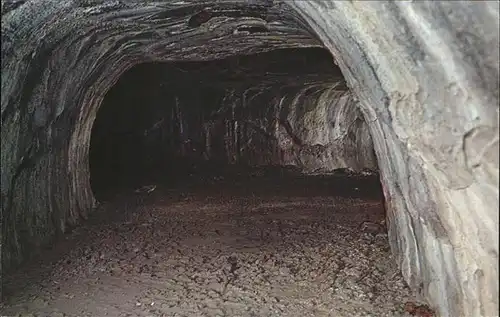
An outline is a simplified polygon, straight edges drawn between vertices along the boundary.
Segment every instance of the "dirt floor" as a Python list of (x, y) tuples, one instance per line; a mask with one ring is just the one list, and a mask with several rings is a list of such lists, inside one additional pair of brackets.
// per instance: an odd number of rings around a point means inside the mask
[(400, 274), (390, 253), (386, 232), (379, 225), (384, 218), (384, 209), (376, 178), (338, 176), (324, 177), (269, 176), (262, 172), (243, 178), (214, 177), (173, 188), (158, 186), (150, 193), (146, 187), (139, 194), (131, 190), (114, 196), (100, 206), (83, 226), (75, 229), (52, 248), (15, 273), (5, 277), (4, 292), (6, 296), (1, 316), (260, 316), (347, 316), (410, 316), (404, 312), (404, 304), (413, 299)]

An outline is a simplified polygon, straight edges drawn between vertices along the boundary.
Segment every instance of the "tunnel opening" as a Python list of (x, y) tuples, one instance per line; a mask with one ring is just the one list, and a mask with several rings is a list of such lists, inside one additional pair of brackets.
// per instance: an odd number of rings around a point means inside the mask
[[(191, 62), (147, 63), (137, 65), (127, 71), (107, 93), (97, 114), (92, 131), (89, 154), (91, 185), (97, 200), (103, 200), (119, 191), (134, 189), (149, 184), (172, 186), (207, 183), (216, 180), (237, 184), (260, 175), (277, 180), (287, 178), (312, 180), (320, 177), (325, 184), (330, 176), (329, 190), (338, 194), (359, 196), (360, 192), (379, 199), (383, 196), (378, 178), (376, 158), (368, 129), (350, 94), (340, 71), (327, 50), (322, 48), (284, 49), (246, 56), (236, 56), (219, 60)], [(338, 177), (345, 177), (341, 183)]]

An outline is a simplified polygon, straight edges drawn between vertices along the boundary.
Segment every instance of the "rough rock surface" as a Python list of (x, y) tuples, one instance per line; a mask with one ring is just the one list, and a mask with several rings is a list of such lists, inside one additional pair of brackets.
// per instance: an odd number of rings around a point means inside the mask
[[(412, 287), (420, 291), (445, 316), (483, 316), (498, 315), (498, 236), (499, 214), (498, 204), (499, 134), (498, 130), (499, 102), (498, 24), (499, 6), (494, 2), (474, 3), (450, 2), (400, 3), (371, 2), (361, 3), (296, 1), (292, 5), (302, 13), (337, 59), (346, 80), (358, 97), (370, 127), (388, 204), (389, 235), (394, 254), (398, 255), (403, 274)], [(336, 17), (330, 24), (322, 22), (332, 16)]]
[(403, 313), (404, 303), (414, 300), (391, 255), (386, 232), (365, 232), (358, 229), (365, 222), (376, 223), (384, 220), (384, 210), (379, 191), (372, 194), (375, 177), (346, 180), (342, 177), (297, 178), (285, 176), (280, 179), (263, 176), (244, 181), (238, 180), (226, 174), (223, 181), (214, 181), (207, 191), (207, 183), (201, 182), (196, 186), (178, 187), (174, 190), (160, 187), (148, 194), (123, 194), (102, 205), (89, 224), (74, 230), (56, 249), (49, 252), (54, 262), (46, 260), (34, 270), (27, 270), (10, 277), (5, 289), (14, 293), (4, 306), (4, 314), (12, 316), (93, 316), (178, 316), (280, 316), (299, 317), (410, 316)]
[[(226, 102), (230, 106), (229, 110), (236, 109), (245, 114), (245, 107), (250, 110), (250, 115), (244, 115), (242, 122), (232, 118), (229, 127), (229, 141), (237, 136), (235, 127), (249, 127), (263, 132), (267, 139), (263, 141), (267, 146), (268, 151), (262, 151), (261, 138), (253, 138), (252, 134), (243, 137), (241, 141), (244, 147), (229, 152), (243, 153), (252, 155), (249, 163), (288, 165), (298, 166), (303, 172), (330, 172), (339, 168), (350, 168), (356, 171), (366, 169), (377, 170), (377, 165), (370, 133), (354, 98), (347, 90), (337, 87), (337, 83), (322, 83), (311, 85), (304, 84), (298, 87), (289, 87), (288, 91), (284, 90), (283, 86), (258, 89), (250, 89), (243, 92), (233, 91)], [(252, 116), (253, 109), (263, 105), (268, 108), (264, 116), (257, 114)], [(228, 162), (238, 162), (238, 155), (230, 155)], [(220, 122), (208, 122), (210, 128), (216, 128)], [(245, 103), (238, 110), (236, 107), (243, 99)], [(266, 153), (270, 155), (261, 155)]]
[(498, 316), (499, 131), (498, 80), (499, 3), (495, 1), (482, 2), (290, 1), (286, 3), (265, 1), (212, 3), (124, 1), (6, 1), (2, 3), (1, 187), (3, 264), (6, 268), (20, 262), (35, 248), (50, 242), (53, 237), (87, 216), (94, 204), (88, 174), (88, 151), (92, 122), (105, 93), (125, 70), (140, 62), (156, 60), (205, 59), (270, 50), (280, 47), (307, 47), (325, 45), (333, 54), (369, 125), (387, 201), (390, 243), (406, 281), (445, 316)]

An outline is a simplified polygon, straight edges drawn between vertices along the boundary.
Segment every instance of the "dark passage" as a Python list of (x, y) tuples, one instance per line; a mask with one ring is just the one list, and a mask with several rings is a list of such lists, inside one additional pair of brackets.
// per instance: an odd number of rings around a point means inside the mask
[[(93, 127), (90, 152), (91, 183), (97, 198), (102, 199), (112, 193), (153, 183), (173, 186), (188, 183), (208, 181), (221, 174), (225, 174), (225, 180), (231, 182), (257, 174), (295, 176), (299, 182), (302, 161), (298, 158), (291, 163), (284, 160), (279, 137), (274, 131), (277, 123), (291, 136), (292, 150), (296, 154), (304, 142), (294, 135), (287, 117), (293, 110), (298, 117), (310, 111), (325, 88), (334, 85), (346, 91), (339, 69), (333, 64), (331, 56), (325, 49), (285, 49), (248, 56), (236, 56), (228, 59), (204, 62), (162, 63), (141, 64), (129, 70), (107, 94), (99, 111)], [(366, 188), (371, 187), (374, 193), (381, 194), (378, 181), (375, 176), (372, 181), (348, 181), (339, 185), (337, 190), (348, 192), (360, 187)], [(296, 98), (313, 100), (295, 109), (287, 108), (282, 104), (290, 103), (305, 86), (305, 91)], [(316, 128), (298, 126), (297, 131)], [(312, 144), (308, 149), (314, 154), (316, 144)], [(327, 182), (327, 178), (323, 176), (321, 182)]]

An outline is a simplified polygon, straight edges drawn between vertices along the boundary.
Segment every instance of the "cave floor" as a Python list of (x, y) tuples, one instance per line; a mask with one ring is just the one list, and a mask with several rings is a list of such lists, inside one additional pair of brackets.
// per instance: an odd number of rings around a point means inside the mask
[(338, 177), (332, 181), (338, 185), (321, 190), (318, 181), (285, 179), (275, 183), (264, 179), (241, 182), (221, 181), (182, 187), (175, 189), (159, 186), (150, 193), (125, 192), (100, 205), (84, 225), (75, 229), (39, 257), (6, 278), (4, 286), (5, 301), (2, 315), (13, 316), (304, 316), (406, 316), (403, 305), (413, 297), (402, 279), (390, 252), (386, 233), (361, 231), (360, 226), (364, 221), (378, 223), (385, 217), (381, 198), (369, 192), (364, 179), (346, 182)]

